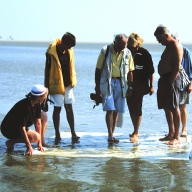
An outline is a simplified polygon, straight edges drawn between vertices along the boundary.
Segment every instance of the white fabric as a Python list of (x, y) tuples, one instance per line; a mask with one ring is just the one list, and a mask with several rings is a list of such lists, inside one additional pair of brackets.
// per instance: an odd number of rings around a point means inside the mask
[(53, 105), (58, 107), (62, 107), (65, 104), (73, 104), (71, 103), (75, 102), (75, 100), (73, 92), (73, 88), (71, 86), (71, 85), (65, 88), (65, 95), (59, 94), (50, 95), (50, 99), (55, 103)]
[(44, 85), (37, 84), (35, 86), (34, 84), (31, 90), (31, 94), (35, 96), (40, 96), (44, 94), (45, 94), (46, 90), (47, 90), (46, 87), (42, 86)]

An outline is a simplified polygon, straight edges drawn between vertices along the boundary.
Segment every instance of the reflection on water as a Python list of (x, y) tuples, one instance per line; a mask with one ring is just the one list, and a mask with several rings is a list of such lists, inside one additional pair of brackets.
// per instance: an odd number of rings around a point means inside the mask
[[(62, 140), (55, 145), (54, 137), (46, 138), (46, 141), (55, 148), (47, 148), (45, 153), (37, 152), (32, 156), (24, 155), (25, 151), (25, 144), (16, 144), (12, 155), (8, 155), (5, 151), (5, 147), (4, 142), (7, 140), (3, 137), (0, 141), (0, 146), (2, 146), (2, 150), (0, 150), (0, 184), (3, 192), (12, 191), (16, 191), (20, 192), (27, 191), (36, 191), (40, 192), (47, 191), (75, 191), (83, 191), (88, 192), (92, 191), (111, 192), (133, 191), (137, 192), (171, 191), (182, 191), (192, 187), (190, 180), (191, 169), (190, 160), (183, 157), (184, 160), (178, 160), (156, 159), (154, 155), (162, 156), (158, 149), (163, 149), (165, 155), (166, 151), (172, 157), (176, 151), (180, 158), (187, 149), (180, 147), (169, 147), (161, 142), (157, 141), (157, 136), (140, 135), (139, 143), (131, 143), (126, 139), (126, 135), (121, 133), (114, 135), (120, 140), (120, 144), (108, 144), (106, 133), (78, 133), (82, 137), (78, 143), (71, 143), (70, 132), (61, 132)], [(37, 144), (33, 144), (34, 149)]]
[[(27, 191), (36, 191), (40, 192), (47, 191), (62, 191), (72, 191), (76, 192), (81, 191), (89, 192), (91, 191), (112, 192), (133, 191), (137, 192), (172, 191), (188, 191), (192, 186), (190, 176), (192, 172), (190, 160), (161, 160), (152, 158), (148, 159), (136, 158), (133, 155), (129, 157), (127, 153), (137, 154), (141, 144), (131, 144), (132, 147), (126, 149), (125, 145), (129, 146), (129, 143), (109, 145), (104, 141), (96, 150), (96, 145), (91, 147), (88, 142), (85, 148), (85, 141), (74, 144), (66, 137), (53, 149), (48, 150), (47, 152), (30, 156), (24, 155), (25, 147), (20, 144), (15, 149), (12, 155), (7, 155), (4, 148), (4, 152), (0, 154), (0, 185), (2, 186), (1, 191), (16, 191), (20, 192)], [(1, 145), (4, 143), (5, 139), (0, 140)], [(49, 141), (54, 143), (54, 139), (50, 138)]]
[[(1, 191), (45, 191), (99, 191), (104, 192), (108, 191), (111, 192), (134, 191), (138, 192), (147, 191), (187, 191), (192, 186), (189, 180), (190, 172), (183, 172), (189, 164), (185, 161), (175, 161), (171, 160), (151, 162), (137, 159), (123, 159), (115, 157), (111, 158), (69, 158), (53, 156), (23, 156), (19, 155), (11, 156), (4, 154), (2, 158), (4, 161), (0, 168), (0, 177)], [(178, 166), (178, 170), (174, 168)]]

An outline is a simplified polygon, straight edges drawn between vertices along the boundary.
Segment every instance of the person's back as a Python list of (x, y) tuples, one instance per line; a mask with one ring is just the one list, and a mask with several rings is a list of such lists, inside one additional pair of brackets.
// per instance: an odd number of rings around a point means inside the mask
[(192, 80), (192, 54), (190, 50), (186, 47), (183, 47), (183, 52), (184, 50), (183, 56), (182, 63), (181, 63), (190, 80)]
[[(192, 78), (192, 54), (188, 48), (183, 46), (183, 57), (182, 59), (180, 71), (181, 83), (179, 95), (179, 105), (181, 116), (182, 129), (181, 134), (182, 137), (186, 137), (187, 135), (187, 123), (188, 115), (186, 105), (190, 103), (190, 94), (192, 90), (192, 82), (191, 84)], [(179, 37), (177, 33), (172, 33), (171, 36), (179, 42)]]

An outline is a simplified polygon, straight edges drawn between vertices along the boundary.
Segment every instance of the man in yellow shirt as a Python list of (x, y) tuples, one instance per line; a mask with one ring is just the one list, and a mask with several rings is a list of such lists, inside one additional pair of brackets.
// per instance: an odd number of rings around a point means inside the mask
[[(114, 42), (107, 46), (103, 47), (99, 55), (97, 62), (95, 74), (96, 92), (98, 96), (102, 95), (102, 99), (103, 111), (106, 111), (106, 122), (108, 130), (108, 142), (113, 143), (117, 143), (120, 141), (114, 137), (113, 135), (115, 128), (118, 117), (118, 113), (124, 113), (125, 111), (126, 96), (130, 96), (132, 93), (132, 84), (133, 80), (132, 76), (132, 72), (134, 69), (134, 65), (131, 53), (126, 47), (127, 45), (127, 38), (125, 34), (118, 34), (115, 38)], [(107, 56), (106, 54), (107, 51)]]

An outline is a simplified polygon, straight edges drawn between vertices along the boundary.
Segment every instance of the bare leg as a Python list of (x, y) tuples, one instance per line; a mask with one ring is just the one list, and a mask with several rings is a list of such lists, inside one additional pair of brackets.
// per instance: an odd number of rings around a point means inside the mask
[(113, 127), (112, 129), (113, 125), (113, 111), (109, 110), (111, 111), (107, 111), (106, 114), (106, 122), (108, 130), (108, 139), (111, 139), (112, 141), (113, 137)]
[[(11, 139), (6, 141), (6, 144), (8, 153), (13, 151), (14, 147), (14, 144), (19, 143), (24, 143), (26, 144), (25, 140), (21, 137), (22, 138), (15, 139)], [(29, 129), (27, 132), (28, 138), (31, 144), (32, 143), (39, 142), (41, 138), (39, 134), (40, 133), (35, 132), (37, 131), (31, 130)], [(29, 149), (29, 146), (26, 145), (27, 149), (27, 153)]]
[(169, 132), (168, 135), (163, 138), (158, 139), (161, 141), (168, 141), (173, 139), (175, 132), (174, 124), (173, 115), (171, 111), (167, 109), (164, 109), (166, 117), (167, 123), (169, 128)]
[(75, 132), (74, 123), (74, 115), (73, 111), (72, 104), (65, 104), (64, 107), (65, 107), (67, 120), (70, 127), (72, 138), (73, 139), (78, 139), (81, 138), (77, 136)]
[(173, 120), (175, 129), (175, 133), (173, 139), (167, 144), (171, 145), (175, 144), (180, 143), (179, 133), (180, 127), (180, 113), (179, 109), (176, 109), (172, 111), (173, 116)]
[(108, 141), (113, 142), (120, 142), (114, 138), (113, 135), (115, 128), (116, 123), (117, 121), (118, 113), (111, 110), (109, 111), (107, 111), (106, 114), (106, 122), (108, 130)]
[(53, 117), (52, 115), (53, 121), (53, 122), (55, 130), (55, 139), (57, 140), (61, 140), (59, 129), (60, 123), (60, 115), (61, 107), (55, 107), (54, 105)]
[(175, 109), (175, 111), (174, 109), (172, 113), (173, 113), (174, 124), (175, 130), (174, 139), (180, 140), (179, 139), (179, 135), (180, 125), (180, 120), (181, 116), (180, 118), (180, 113), (179, 109)]
[(181, 105), (180, 106), (181, 119), (182, 127), (182, 131), (181, 136), (186, 137), (187, 135), (187, 123), (188, 115), (187, 111), (186, 106), (185, 104)]
[[(118, 118), (118, 112), (114, 111), (113, 114), (113, 122), (112, 133), (114, 133), (117, 122)], [(118, 140), (114, 138), (114, 137), (112, 138), (116, 140)]]
[(138, 133), (140, 125), (142, 117), (143, 116), (137, 116), (131, 115), (132, 122), (134, 127), (134, 131), (131, 136), (130, 139), (130, 141), (134, 142), (138, 141), (138, 137), (139, 131)]
[(49, 145), (45, 143), (45, 139), (44, 141), (46, 131), (47, 125), (48, 120), (47, 113), (42, 111), (41, 114), (41, 122), (42, 126), (41, 135), (42, 146), (47, 147), (49, 147)]
[(14, 144), (17, 143), (24, 143), (24, 140), (21, 138), (17, 139), (15, 139), (7, 140), (5, 144), (6, 144), (7, 150), (8, 152), (12, 152), (14, 148)]

